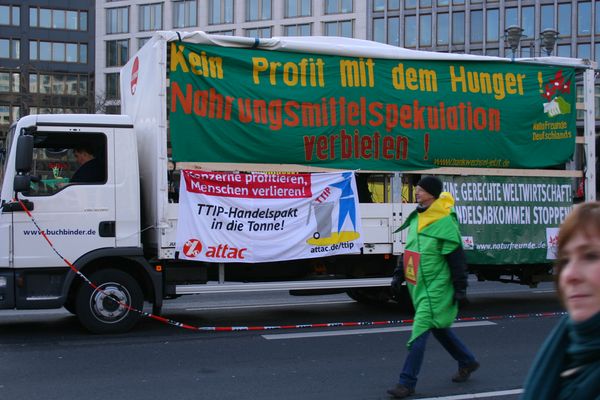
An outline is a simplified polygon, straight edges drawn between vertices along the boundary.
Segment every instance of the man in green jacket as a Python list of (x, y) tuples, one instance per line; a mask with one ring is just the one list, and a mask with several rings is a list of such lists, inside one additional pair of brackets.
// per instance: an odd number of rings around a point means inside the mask
[(418, 182), (416, 190), (417, 208), (407, 219), (398, 231), (409, 228), (403, 261), (404, 276), (415, 310), (414, 322), (411, 336), (407, 345), (409, 350), (397, 385), (387, 392), (395, 398), (404, 398), (414, 393), (418, 374), (422, 364), (427, 340), (430, 332), (458, 363), (458, 371), (451, 379), (455, 382), (465, 382), (479, 366), (474, 356), (449, 328), (458, 314), (458, 303), (466, 302), (467, 273), (458, 220), (453, 209), (454, 200), (449, 192), (442, 192), (443, 184), (437, 177), (425, 176)]

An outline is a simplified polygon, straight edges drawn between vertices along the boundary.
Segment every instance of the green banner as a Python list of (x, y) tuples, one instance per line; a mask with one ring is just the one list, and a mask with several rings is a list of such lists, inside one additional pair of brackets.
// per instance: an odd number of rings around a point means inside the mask
[(531, 177), (510, 177), (476, 176), (464, 177), (440, 177), (444, 182), (444, 189), (452, 193), (455, 199), (455, 210), (459, 219), (465, 252), (469, 264), (484, 264), (488, 265), (546, 263), (555, 258), (552, 249), (559, 225), (571, 210), (573, 202), (572, 178)]
[(567, 161), (573, 153), (576, 129), (574, 68), (504, 62), (462, 62), (363, 58), (232, 48), (174, 42), (170, 46), (169, 91), (170, 129), (174, 161), (301, 164), (333, 168), (379, 170), (411, 170), (438, 167), (537, 168), (555, 165)]

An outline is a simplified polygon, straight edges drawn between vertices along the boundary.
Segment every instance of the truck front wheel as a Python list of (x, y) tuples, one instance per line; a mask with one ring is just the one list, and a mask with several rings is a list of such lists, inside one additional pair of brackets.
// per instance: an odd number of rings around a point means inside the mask
[(97, 286), (95, 289), (84, 283), (78, 290), (75, 301), (77, 316), (84, 327), (92, 333), (121, 333), (130, 330), (140, 318), (141, 314), (133, 309), (142, 310), (144, 298), (140, 286), (131, 275), (119, 270), (109, 269), (95, 272), (90, 276), (90, 280)]

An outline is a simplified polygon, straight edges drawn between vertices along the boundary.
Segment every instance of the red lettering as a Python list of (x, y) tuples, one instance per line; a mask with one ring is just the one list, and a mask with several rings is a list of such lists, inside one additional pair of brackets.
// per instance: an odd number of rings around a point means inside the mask
[(314, 145), (316, 139), (315, 136), (305, 136), (303, 137), (304, 141), (305, 160), (308, 161), (312, 160), (313, 157)]

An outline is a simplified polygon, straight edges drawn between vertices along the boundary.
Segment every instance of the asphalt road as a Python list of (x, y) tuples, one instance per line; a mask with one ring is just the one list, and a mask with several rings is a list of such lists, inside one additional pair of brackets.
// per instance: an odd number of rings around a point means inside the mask
[[(128, 334), (103, 336), (91, 335), (82, 330), (75, 317), (63, 310), (27, 311), (0, 310), (0, 399), (12, 400), (119, 399), (333, 399), (389, 399), (386, 390), (394, 385), (406, 353), (405, 344), (410, 334), (409, 325), (397, 324), (351, 328), (319, 328), (229, 332), (200, 332), (187, 330), (146, 319)], [(446, 398), (454, 400), (472, 398), (517, 399), (527, 371), (539, 346), (558, 320), (559, 315), (539, 316), (541, 312), (558, 313), (562, 311), (550, 284), (533, 290), (521, 286), (472, 282), (470, 290), (471, 305), (458, 316), (466, 320), (456, 325), (456, 332), (477, 356), (482, 366), (467, 383), (454, 384), (449, 380), (457, 365), (433, 338), (429, 342), (415, 398)], [(310, 324), (336, 322), (401, 320), (411, 317), (393, 305), (373, 308), (352, 301), (344, 295), (292, 297), (284, 293), (274, 292), (238, 295), (203, 295), (180, 298), (164, 307), (164, 316), (195, 326), (257, 326)]]

